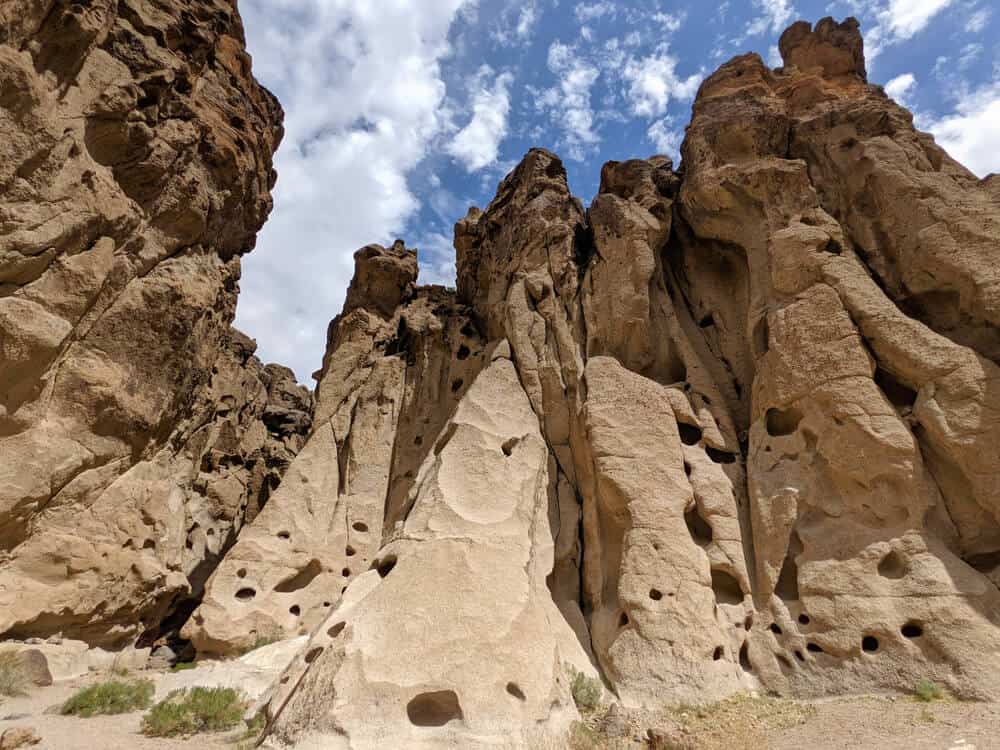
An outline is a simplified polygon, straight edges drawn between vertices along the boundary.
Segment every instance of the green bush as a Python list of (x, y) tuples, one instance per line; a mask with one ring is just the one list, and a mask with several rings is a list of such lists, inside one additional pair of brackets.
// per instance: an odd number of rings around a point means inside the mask
[(170, 671), (174, 673), (187, 670), (194, 669), (199, 665), (195, 662), (178, 662), (171, 666)]
[(571, 693), (578, 708), (587, 711), (591, 711), (599, 705), (603, 692), (601, 682), (597, 679), (588, 677), (571, 666), (569, 668), (572, 677), (571, 684)]
[(123, 714), (148, 708), (154, 695), (154, 683), (148, 680), (139, 680), (135, 681), (113, 681), (96, 684), (80, 690), (63, 704), (60, 712), (65, 715), (74, 715), (87, 718), (99, 715), (110, 715)]
[(16, 651), (12, 649), (0, 650), (0, 696), (13, 697), (25, 694), (28, 681), (28, 676), (25, 671), (20, 657)]
[(931, 702), (942, 699), (944, 695), (943, 689), (938, 684), (926, 679), (922, 679), (917, 684), (914, 690), (914, 698), (919, 701), (924, 702)]
[(162, 701), (155, 705), (143, 719), (142, 732), (148, 736), (167, 737), (228, 730), (240, 724), (247, 704), (242, 692), (233, 688), (215, 688), (196, 687), (173, 691)]

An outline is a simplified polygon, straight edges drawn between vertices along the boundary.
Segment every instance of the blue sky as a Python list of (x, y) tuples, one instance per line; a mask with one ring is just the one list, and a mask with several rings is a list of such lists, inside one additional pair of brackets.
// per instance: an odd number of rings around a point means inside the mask
[(286, 110), (286, 138), (276, 158), (275, 211), (258, 238), (257, 249), (246, 257), (236, 325), (259, 341), (259, 357), (291, 366), (304, 384), (323, 359), (327, 323), (339, 312), (353, 269), (353, 251), (365, 244), (402, 238), (419, 249), (422, 283), (453, 284), (452, 226), (472, 204), (485, 208), (501, 179), (533, 145), (549, 148), (564, 158), (573, 192), (587, 204), (596, 191), (603, 162), (664, 153), (676, 158), (699, 81), (732, 56), (755, 50), (777, 67), (777, 37), (793, 20), (856, 15), (865, 33), (869, 78), (914, 111), (917, 124), (980, 176), (1000, 169), (1000, 9), (994, 0), (729, 0), (721, 3), (652, 0), (240, 0), (256, 76), (278, 96)]

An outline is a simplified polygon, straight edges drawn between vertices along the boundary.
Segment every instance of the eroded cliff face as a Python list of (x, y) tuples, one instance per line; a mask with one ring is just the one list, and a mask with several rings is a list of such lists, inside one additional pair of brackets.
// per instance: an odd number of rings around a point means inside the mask
[(780, 40), (786, 67), (770, 71), (756, 54), (735, 58), (703, 82), (677, 170), (663, 157), (605, 165), (599, 194), (587, 210), (570, 194), (559, 158), (536, 149), (505, 179), (485, 212), (474, 209), (456, 225), (458, 291), (416, 286), (416, 256), (402, 245), (362, 248), (344, 312), (331, 326), (312, 435), (268, 505), (219, 567), (185, 632), (205, 654), (237, 651), (258, 636), (312, 635), (267, 699), (266, 742), (277, 747), (519, 747), (560, 732), (575, 715), (565, 665), (596, 675), (629, 707), (707, 701), (753, 687), (799, 696), (886, 689), (933, 678), (963, 697), (996, 696), (1000, 687), (1000, 424), (996, 338), (1000, 212), (993, 180), (978, 180), (912, 127), (912, 117), (867, 82), (857, 23), (793, 25)]
[(0, 638), (62, 634), (109, 647), (150, 639), (183, 622), (207, 577), (246, 520), (253, 517), (306, 437), (313, 399), (284, 368), (264, 367), (253, 356), (254, 343), (232, 328), (240, 261), (271, 208), (272, 154), (281, 137), (281, 110), (273, 97), (253, 80), (234, 3), (223, 0), (101, 0), (85, 3), (38, 0), (4, 3), (0, 11), (0, 386)]
[(1000, 689), (1000, 209), (996, 176), (980, 181), (913, 128), (911, 116), (868, 82), (856, 21), (795, 24), (780, 38), (785, 67), (771, 71), (756, 54), (733, 59), (702, 83), (677, 169), (664, 157), (605, 164), (599, 193), (587, 210), (571, 195), (558, 157), (536, 149), (503, 181), (487, 210), (472, 209), (455, 227), (458, 290), (417, 286), (417, 254), (402, 244), (361, 248), (343, 312), (331, 324), (315, 400), (280, 367), (258, 363), (251, 342), (230, 328), (240, 260), (269, 209), (270, 156), (280, 134), (277, 104), (250, 77), (237, 18), (227, 2), (34, 4), (15, 17), (0, 10), (0, 123), (7, 132), (0, 272), (0, 396), (0, 636), (67, 634), (110, 646), (180, 630), (203, 656), (229, 656), (265, 639), (307, 635), (309, 640), (265, 698), (265, 744), (275, 747), (524, 747), (556, 740), (576, 716), (568, 667), (596, 677), (628, 707), (704, 702), (754, 687), (800, 697), (899, 688), (932, 678), (963, 698), (996, 697)]

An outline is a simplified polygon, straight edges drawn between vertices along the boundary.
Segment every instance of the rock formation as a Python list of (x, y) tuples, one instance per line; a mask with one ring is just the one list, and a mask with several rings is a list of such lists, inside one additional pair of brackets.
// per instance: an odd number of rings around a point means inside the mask
[(273, 97), (253, 80), (236, 9), (226, 0), (98, 0), (86, 3), (34, 0), (0, 7), (0, 470), (0, 638), (65, 635), (109, 647), (151, 638), (182, 624), (215, 564), (272, 490), (310, 428), (311, 396), (284, 367), (263, 367), (253, 356), (254, 343), (232, 328), (241, 253), (249, 250), (271, 207), (272, 153), (281, 138), (281, 110)]
[[(779, 40), (785, 66), (771, 71), (755, 53), (730, 60), (700, 86), (678, 169), (665, 157), (605, 164), (599, 193), (587, 210), (571, 195), (558, 157), (536, 149), (501, 183), (494, 201), (456, 224), (458, 290), (417, 285), (416, 253), (402, 244), (361, 248), (343, 311), (331, 324), (314, 404), (281, 368), (256, 363), (247, 340), (229, 329), (239, 257), (265, 214), (278, 109), (249, 76), (236, 19), (224, 4), (199, 3), (176, 22), (137, 1), (12, 21), (3, 40), (2, 126), (14, 133), (7, 166), (0, 314), (4, 371), (0, 480), (0, 630), (21, 637), (59, 629), (103, 645), (178, 628), (203, 656), (232, 656), (262, 640), (300, 637), (304, 645), (263, 699), (265, 747), (528, 747), (557, 738), (577, 715), (569, 684), (573, 670), (593, 675), (628, 708), (711, 701), (752, 687), (797, 696), (903, 689), (930, 678), (965, 699), (1000, 695), (1000, 211), (996, 176), (980, 181), (914, 128), (911, 116), (867, 80), (857, 21), (796, 23)], [(85, 115), (65, 134), (51, 131), (60, 107)], [(64, 190), (87, 170), (93, 193), (69, 202)], [(49, 34), (69, 35), (77, 47), (46, 45)]]
[(401, 244), (361, 249), (344, 312), (331, 326), (313, 433), (273, 499), (219, 567), (185, 632), (206, 654), (236, 652), (258, 633), (311, 636), (268, 697), (266, 743), (275, 747), (529, 747), (536, 733), (556, 734), (574, 714), (565, 665), (594, 674), (628, 707), (711, 700), (753, 687), (799, 696), (905, 688), (922, 679), (938, 680), (962, 697), (996, 696), (1000, 690), (1000, 402), (998, 360), (1000, 213), (991, 179), (980, 181), (913, 128), (911, 115), (867, 82), (857, 22), (794, 24), (780, 40), (786, 67), (771, 71), (756, 54), (734, 58), (702, 84), (677, 170), (663, 157), (605, 165), (599, 194), (587, 210), (569, 193), (562, 164), (549, 152), (534, 149), (503, 182), (487, 210), (472, 209), (456, 226), (458, 291), (416, 286), (415, 255)]

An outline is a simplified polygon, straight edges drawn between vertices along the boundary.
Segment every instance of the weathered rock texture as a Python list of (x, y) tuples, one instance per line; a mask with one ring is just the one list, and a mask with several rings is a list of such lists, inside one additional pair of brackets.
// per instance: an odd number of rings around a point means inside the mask
[(228, 0), (96, 0), (82, 4), (58, 0), (25, 0), (0, 6), (0, 512), (0, 637), (20, 638), (58, 633), (108, 647), (150, 637), (183, 622), (209, 573), (241, 527), (263, 504), (310, 428), (311, 396), (284, 367), (262, 366), (253, 356), (254, 343), (230, 327), (235, 308), (240, 254), (248, 250), (271, 207), (272, 154), (281, 136), (281, 110), (273, 97), (253, 80), (236, 9)]
[[(598, 677), (627, 707), (710, 701), (750, 687), (803, 697), (858, 690), (906, 690), (922, 678), (944, 683), (961, 697), (1000, 696), (1000, 206), (995, 177), (980, 181), (913, 128), (912, 117), (867, 81), (857, 22), (796, 23), (780, 39), (786, 67), (770, 71), (756, 54), (733, 59), (701, 85), (676, 171), (665, 157), (608, 164), (589, 210), (569, 193), (562, 163), (535, 149), (499, 186), (497, 197), (456, 224), (458, 290), (417, 286), (417, 258), (403, 243), (361, 249), (343, 312), (330, 327), (311, 428), (309, 398), (229, 331), (235, 268), (265, 210), (274, 103), (237, 67), (235, 19), (222, 12), (208, 25), (204, 3), (177, 25), (151, 8), (132, 1), (39, 31), (16, 18), (3, 48), (5, 127), (13, 129), (8, 182), (23, 196), (5, 246), (1, 613), (8, 634), (61, 628), (98, 643), (172, 626), (199, 602), (181, 632), (204, 655), (232, 655), (264, 639), (302, 636), (305, 645), (262, 699), (265, 745), (303, 748), (531, 747), (553, 741), (576, 715), (566, 665)], [(29, 113), (60, 106), (87, 115), (36, 157)], [(88, 168), (101, 202), (62, 201), (67, 170)], [(29, 41), (72, 32), (86, 55)], [(174, 71), (148, 92), (139, 83), (153, 69)], [(265, 505), (262, 503), (308, 429), (309, 435)], [(162, 164), (159, 183), (136, 175)]]
[(271, 500), (218, 568), (184, 633), (205, 653), (231, 654), (259, 638), (309, 634), (309, 641), (266, 698), (266, 742), (275, 747), (524, 747), (540, 734), (557, 734), (575, 714), (564, 664), (594, 673), (628, 706), (707, 701), (753, 686), (801, 697), (859, 690), (901, 690), (927, 677), (968, 698), (1000, 695), (1000, 379), (998, 347), (1000, 209), (990, 180), (979, 181), (912, 127), (912, 117), (867, 82), (857, 23), (795, 24), (780, 40), (786, 67), (770, 71), (756, 54), (733, 59), (702, 84), (677, 170), (663, 157), (605, 165), (599, 194), (586, 212), (568, 190), (564, 168), (554, 154), (534, 149), (507, 178), (486, 211), (473, 210), (456, 225), (458, 291), (416, 286), (416, 257), (402, 245), (362, 248), (343, 314), (331, 326), (312, 435)]

